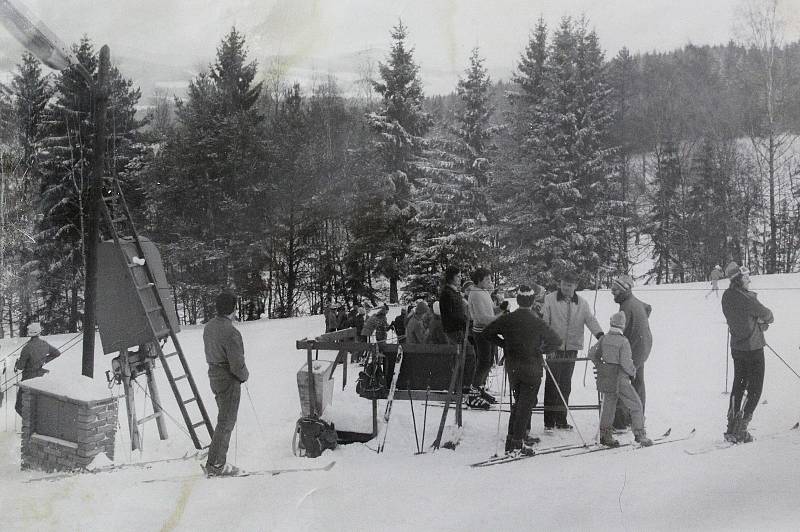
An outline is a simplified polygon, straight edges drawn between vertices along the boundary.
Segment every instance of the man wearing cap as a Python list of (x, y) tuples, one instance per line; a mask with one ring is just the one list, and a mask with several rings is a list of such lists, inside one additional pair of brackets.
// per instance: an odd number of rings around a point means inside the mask
[[(641, 301), (632, 294), (634, 281), (631, 276), (624, 274), (617, 277), (612, 283), (611, 292), (615, 302), (619, 304), (619, 311), (625, 313), (626, 321), (623, 333), (630, 343), (633, 363), (637, 373), (632, 379), (633, 386), (641, 400), (643, 414), (646, 406), (646, 392), (644, 376), (644, 365), (650, 354), (652, 347), (652, 336), (649, 324), (649, 319), (652, 309), (650, 305)], [(618, 402), (614, 425), (614, 429), (623, 430), (631, 425), (630, 413)]]
[(416, 304), (415, 309), (410, 319), (406, 328), (406, 341), (411, 344), (424, 344), (427, 333), (427, 327), (429, 308), (426, 302), (420, 299)]
[[(14, 366), (15, 371), (22, 371), (21, 379), (22, 381), (45, 375), (48, 371), (43, 366), (61, 355), (60, 351), (45, 341), (40, 336), (42, 331), (40, 323), (34, 322), (28, 325), (28, 332), (30, 339), (23, 348), (19, 357)], [(21, 395), (18, 391), (15, 407), (16, 412), (21, 415)]]
[(513, 312), (501, 315), (484, 328), (483, 333), (489, 341), (503, 348), (505, 357), (505, 365), (510, 384), (510, 388), (515, 400), (512, 406), (505, 449), (507, 453), (516, 452), (529, 455), (534, 454), (531, 445), (539, 440), (529, 435), (531, 413), (536, 404), (542, 375), (542, 354), (557, 349), (562, 342), (557, 333), (536, 315), (532, 309), (536, 294), (529, 286), (521, 285), (517, 294), (518, 309)]
[(563, 274), (557, 291), (546, 295), (542, 309), (543, 320), (561, 337), (562, 342), (559, 348), (549, 356), (547, 360), (560, 360), (549, 365), (552, 376), (546, 375), (544, 398), (544, 424), (546, 431), (554, 428), (571, 429), (572, 427), (567, 421), (566, 401), (568, 405), (575, 359), (578, 351), (583, 349), (584, 339), (584, 327), (588, 328), (595, 337), (600, 338), (603, 334), (602, 329), (593, 314), (587, 302), (576, 293), (578, 278), (576, 273), (569, 271)]
[(208, 476), (234, 475), (239, 472), (238, 468), (228, 463), (226, 459), (231, 435), (236, 424), (241, 394), (241, 385), (249, 379), (249, 372), (245, 362), (242, 336), (232, 323), (235, 313), (237, 298), (235, 294), (225, 291), (216, 296), (215, 303), (217, 315), (205, 325), (203, 333), (205, 356), (209, 367), (208, 372), (211, 387), (218, 409), (218, 416), (204, 469)]
[(758, 301), (756, 293), (749, 290), (750, 282), (749, 271), (733, 262), (726, 266), (725, 273), (730, 280), (730, 284), (723, 294), (721, 305), (729, 328), (731, 353), (734, 364), (734, 375), (727, 417), (727, 429), (724, 435), (725, 439), (733, 443), (750, 442), (752, 438), (747, 429), (762, 393), (764, 374), (764, 348), (766, 344), (763, 333), (774, 320), (772, 312)]
[(706, 294), (705, 299), (713, 292), (718, 298), (718, 291), (719, 289), (718, 285), (718, 281), (724, 277), (721, 267), (722, 266), (716, 265), (709, 275), (709, 279), (711, 283), (711, 290)]

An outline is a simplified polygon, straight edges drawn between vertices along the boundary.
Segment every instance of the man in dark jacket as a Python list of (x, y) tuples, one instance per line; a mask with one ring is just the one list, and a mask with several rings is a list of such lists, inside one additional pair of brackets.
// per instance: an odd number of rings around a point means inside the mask
[[(621, 275), (612, 282), (611, 292), (615, 300), (619, 305), (619, 310), (626, 315), (626, 323), (623, 333), (630, 343), (633, 362), (636, 369), (636, 375), (632, 380), (633, 386), (640, 398), (644, 414), (646, 402), (646, 390), (644, 376), (644, 365), (649, 357), (652, 347), (652, 336), (649, 324), (649, 319), (652, 309), (650, 305), (639, 300), (632, 293), (634, 281), (630, 275)], [(614, 421), (614, 428), (619, 430), (625, 429), (631, 425), (630, 415), (622, 404), (618, 403), (616, 415)]]
[(529, 286), (521, 285), (517, 293), (518, 309), (511, 313), (502, 315), (492, 322), (484, 329), (484, 333), (491, 342), (503, 348), (505, 356), (505, 367), (509, 377), (510, 387), (515, 399), (511, 412), (506, 443), (506, 452), (518, 451), (524, 454), (534, 454), (530, 446), (537, 440), (526, 435), (529, 428), (532, 410), (536, 406), (538, 393), (542, 376), (542, 353), (551, 352), (559, 347), (562, 341), (558, 334), (536, 315), (532, 309), (536, 294)]
[[(464, 349), (460, 383), (468, 401), (473, 398), (480, 397), (480, 392), (471, 386), (475, 370), (475, 353), (470, 342), (466, 341), (467, 329), (469, 322), (468, 304), (460, 292), (460, 285), (462, 276), (459, 268), (454, 266), (448, 266), (444, 273), (444, 285), (439, 295), (442, 328), (450, 344), (457, 345)], [(486, 403), (486, 407), (490, 406)]]
[(725, 272), (730, 280), (729, 286), (722, 295), (722, 307), (730, 332), (731, 355), (734, 363), (734, 376), (727, 416), (728, 424), (724, 436), (726, 440), (735, 443), (753, 441), (747, 429), (762, 393), (764, 374), (764, 348), (766, 344), (763, 333), (774, 320), (772, 312), (758, 301), (756, 293), (749, 290), (750, 280), (748, 270), (732, 262), (726, 266)]
[(238, 468), (225, 462), (231, 435), (236, 423), (241, 392), (241, 384), (246, 382), (249, 376), (249, 372), (245, 363), (242, 336), (232, 323), (237, 300), (236, 296), (229, 292), (222, 292), (215, 300), (217, 316), (205, 325), (203, 336), (206, 360), (209, 366), (208, 375), (218, 408), (218, 419), (209, 449), (205, 471), (208, 476), (231, 475), (238, 473)]
[[(40, 338), (41, 330), (41, 326), (37, 321), (28, 325), (28, 332), (30, 339), (22, 349), (19, 359), (16, 362), (14, 367), (15, 371), (22, 371), (21, 379), (22, 381), (42, 376), (48, 372), (43, 366), (61, 355), (59, 350)], [(22, 394), (18, 392), (15, 407), (16, 412), (21, 415), (21, 403)]]

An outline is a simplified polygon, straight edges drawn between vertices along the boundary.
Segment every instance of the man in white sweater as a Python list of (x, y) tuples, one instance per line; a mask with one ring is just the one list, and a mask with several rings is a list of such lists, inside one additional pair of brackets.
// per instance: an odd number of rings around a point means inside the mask
[(470, 315), (472, 319), (472, 330), (476, 353), (476, 367), (471, 383), (478, 393), (473, 392), (467, 401), (470, 406), (480, 408), (487, 408), (489, 404), (496, 402), (495, 398), (485, 391), (486, 380), (493, 364), (492, 344), (483, 332), (486, 326), (496, 318), (497, 313), (491, 295), (493, 288), (490, 270), (483, 268), (477, 268), (471, 277), (474, 284), (469, 293), (468, 299)]
[(547, 294), (542, 311), (544, 320), (562, 339), (560, 349), (548, 356), (548, 361), (555, 361), (549, 365), (555, 381), (548, 374), (546, 378), (544, 400), (544, 422), (545, 430), (552, 430), (553, 428), (568, 429), (573, 427), (567, 423), (567, 412), (561, 398), (561, 393), (568, 403), (571, 390), (571, 385), (574, 366), (578, 351), (583, 349), (584, 341), (584, 327), (588, 328), (598, 339), (603, 335), (602, 329), (594, 316), (588, 303), (574, 292), (577, 288), (578, 276), (573, 272), (566, 272), (562, 277), (557, 291)]

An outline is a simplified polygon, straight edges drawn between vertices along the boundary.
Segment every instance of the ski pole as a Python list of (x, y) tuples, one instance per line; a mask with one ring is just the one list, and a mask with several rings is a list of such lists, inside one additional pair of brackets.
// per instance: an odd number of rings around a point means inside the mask
[(773, 354), (779, 358), (787, 368), (789, 368), (792, 373), (794, 373), (800, 380), (800, 374), (797, 373), (784, 359), (784, 358), (779, 355), (769, 344), (765, 342), (765, 344)]
[[(599, 275), (596, 274), (596, 282), (594, 299), (593, 306), (593, 316), (596, 320), (596, 307), (597, 297), (599, 289)], [(588, 360), (584, 363), (583, 386), (586, 387), (586, 381), (588, 366)], [(590, 335), (589, 344), (587, 350), (591, 349), (593, 337), (593, 335)]]
[[(502, 412), (502, 408), (498, 408), (498, 418), (496, 434), (495, 441), (495, 452), (494, 457), (498, 456), (499, 450), (499, 438), (501, 422)], [(503, 367), (503, 380), (501, 390), (500, 405), (502, 406), (503, 399), (505, 394), (507, 372), (506, 371), (505, 364)]]
[(412, 397), (411, 390), (407, 390), (411, 409), (413, 426), (414, 430), (415, 438), (415, 443), (417, 451), (418, 455), (420, 451), (419, 443), (417, 427), (415, 419), (415, 413), (413, 405), (413, 401)]
[(421, 451), (424, 455), (424, 450), (425, 446), (424, 446), (426, 431), (427, 412), (428, 408), (428, 402), (430, 391), (430, 387), (428, 384), (426, 391), (425, 405), (424, 408), (423, 427), (422, 436)]
[(543, 363), (552, 380), (567, 411), (568, 415), (572, 421), (575, 428), (584, 446), (587, 445), (583, 437), (565, 398), (545, 358), (543, 357)]
[(729, 367), (729, 360), (730, 336), (730, 332), (729, 328), (727, 332), (726, 343), (726, 353), (725, 357), (726, 363), (725, 385), (725, 389), (723, 394), (728, 394), (728, 389)]
[(262, 437), (266, 438), (266, 434), (262, 426), (259, 418), (253, 401), (248, 387), (247, 382), (243, 383), (250, 403), (254, 413), (255, 418), (259, 427)]

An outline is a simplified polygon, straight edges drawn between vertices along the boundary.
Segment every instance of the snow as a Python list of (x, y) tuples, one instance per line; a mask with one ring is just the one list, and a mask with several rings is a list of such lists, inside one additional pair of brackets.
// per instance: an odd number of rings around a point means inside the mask
[[(322, 316), (240, 323), (251, 377), (242, 394), (238, 424), (231, 441), (229, 460), (246, 469), (322, 466), (335, 459), (332, 471), (226, 479), (207, 479), (197, 476), (186, 480), (147, 483), (143, 480), (199, 474), (199, 461), (193, 459), (77, 476), (53, 482), (27, 482), (44, 474), (19, 470), (19, 437), (14, 431), (13, 392), (0, 409), (0, 525), (3, 530), (268, 530), (272, 531), (449, 530), (797, 530), (800, 431), (785, 431), (800, 418), (797, 401), (800, 380), (767, 348), (764, 392), (751, 427), (757, 442), (692, 457), (685, 452), (721, 440), (726, 413), (726, 328), (718, 300), (713, 294), (706, 298), (708, 283), (636, 287), (637, 296), (651, 305), (654, 348), (646, 367), (648, 430), (655, 437), (670, 427), (676, 436), (698, 429), (692, 440), (645, 449), (602, 452), (568, 458), (555, 454), (488, 468), (471, 469), (468, 464), (490, 457), (502, 442), (508, 414), (500, 416), (500, 438), (496, 438), (498, 413), (465, 411), (463, 437), (457, 450), (430, 450), (442, 408), (428, 408), (424, 455), (417, 455), (409, 402), (395, 402), (385, 453), (376, 455), (373, 442), (343, 446), (316, 459), (295, 458), (290, 443), (300, 410), (295, 373), (304, 365), (306, 352), (295, 349), (296, 339), (316, 336), (325, 327)], [(796, 369), (800, 369), (796, 311), (800, 274), (752, 277), (761, 301), (773, 310), (777, 319), (765, 334), (771, 347)], [(189, 439), (172, 420), (168, 424), (170, 439), (159, 442), (154, 422), (144, 425), (144, 452), (131, 452), (125, 425), (125, 402), (120, 400), (120, 425), (114, 459), (116, 464), (179, 457), (193, 450)], [(341, 390), (341, 368), (336, 369), (333, 403), (325, 413), (340, 429), (369, 430), (371, 406), (353, 393), (357, 370), (351, 366), (347, 390)], [(186, 327), (179, 335), (211, 417), (217, 411), (205, 375), (201, 327)], [(572, 403), (587, 403), (597, 398), (590, 370), (584, 387), (582, 363), (574, 373)], [(79, 345), (48, 365), (51, 377), (81, 371)], [(543, 446), (580, 441), (578, 431), (542, 434), (542, 415), (533, 415), (533, 433), (542, 436)], [(607, 290), (599, 290), (596, 301), (597, 317), (605, 329), (616, 306)], [(598, 413), (580, 410), (573, 415), (584, 439), (595, 437)], [(158, 385), (168, 413), (180, 417), (161, 370)], [(97, 350), (95, 375), (102, 384), (111, 359)], [(140, 389), (135, 401), (139, 418), (151, 412)], [(0, 341), (0, 358), (20, 344), (17, 339)], [(422, 434), (423, 404), (414, 401), (419, 438)], [(490, 386), (499, 394), (501, 376), (495, 371)], [(57, 346), (71, 335), (46, 338)], [(593, 306), (595, 292), (580, 293)], [(336, 352), (321, 352), (319, 358), (333, 360)], [(774, 439), (759, 437), (786, 430)]]
[(43, 392), (56, 397), (72, 399), (76, 401), (89, 402), (108, 399), (111, 395), (108, 385), (102, 381), (84, 376), (76, 372), (61, 371), (57, 372), (48, 372), (43, 376), (26, 380), (20, 386)]

